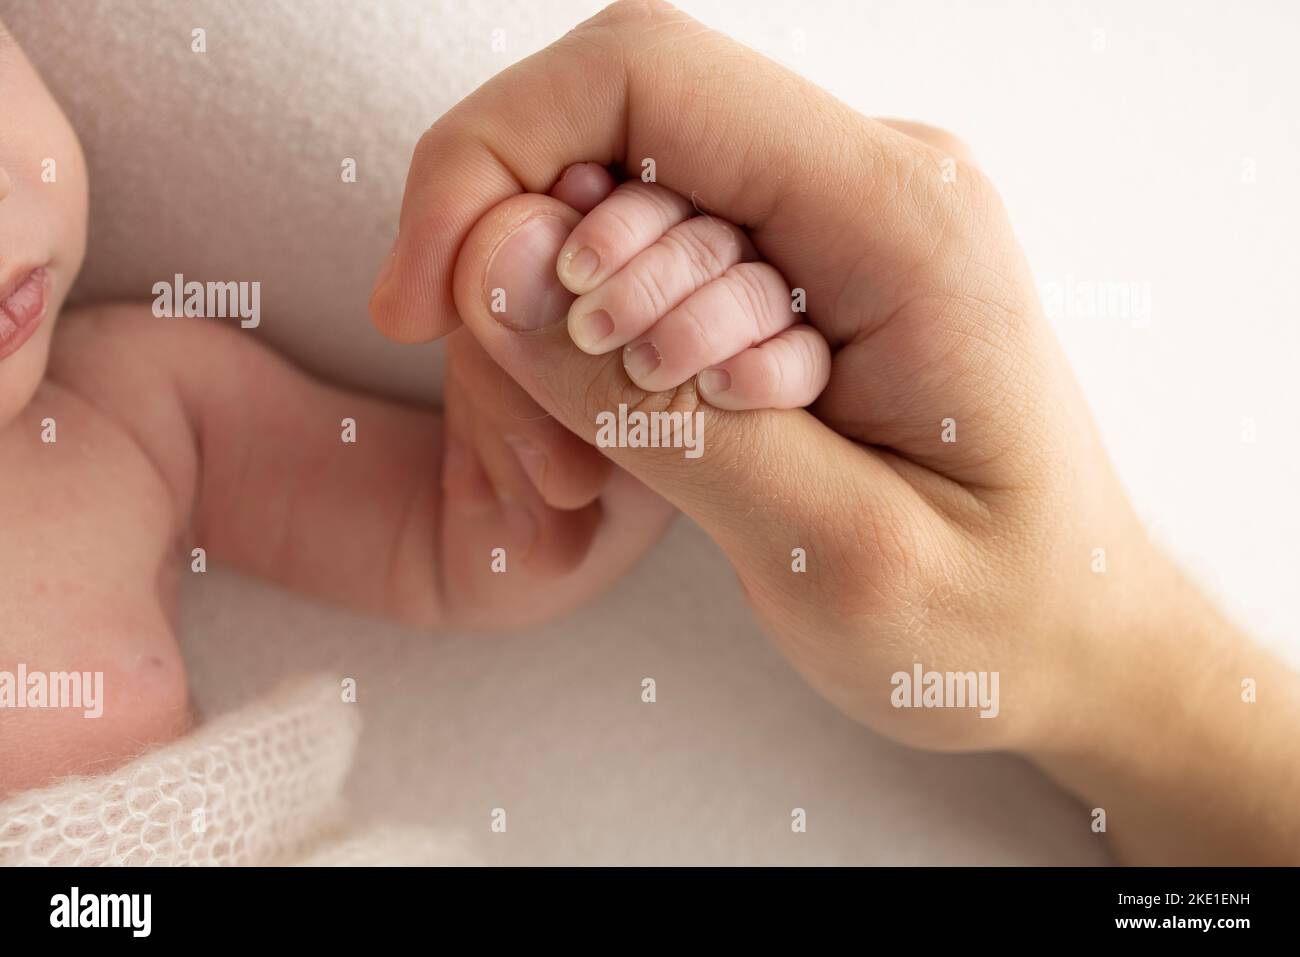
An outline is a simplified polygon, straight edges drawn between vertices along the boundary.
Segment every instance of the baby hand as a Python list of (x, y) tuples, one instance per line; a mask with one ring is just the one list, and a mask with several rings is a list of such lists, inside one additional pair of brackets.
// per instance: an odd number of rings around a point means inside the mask
[[(443, 403), (447, 436), (442, 472), (446, 538), (466, 549), (479, 542), (503, 545), (524, 567), (508, 577), (448, 565), (448, 606), (455, 622), (494, 626), (530, 624), (582, 603), (617, 578), (655, 542), (674, 514), (672, 507), (552, 417), (487, 355), (466, 328), (449, 335)], [(548, 194), (580, 213), (587, 213), (608, 197), (615, 185), (607, 170), (592, 163), (571, 166)], [(569, 299), (552, 274), (549, 278), (557, 293)], [(511, 303), (517, 309), (529, 308), (527, 301)]]
[[(555, 306), (551, 298), (580, 294), (569, 307), (569, 333), (582, 350), (597, 356), (622, 348), (624, 365), (632, 382), (649, 391), (665, 391), (696, 377), (699, 393), (716, 407), (732, 410), (803, 407), (815, 400), (830, 378), (830, 350), (822, 334), (800, 320), (799, 301), (777, 269), (759, 260), (753, 244), (739, 226), (698, 212), (687, 199), (661, 186), (631, 180), (615, 189), (609, 172), (594, 163), (570, 166), (548, 194), (586, 215), (567, 237), (556, 277), (536, 277), (538, 294), (514, 297), (507, 304), (511, 320), (527, 326), (532, 314)], [(504, 524), (512, 545), (533, 575), (585, 591), (608, 579), (611, 560), (623, 566), (650, 544), (670, 513), (667, 505), (611, 464), (594, 448), (563, 427), (492, 361), (466, 329), (450, 335), (444, 404), (449, 440), (443, 471), (449, 526), (471, 541), (475, 515)], [(635, 541), (606, 536), (600, 576), (585, 569), (601, 520), (622, 524), (634, 516), (619, 514), (625, 508), (637, 513)], [(620, 495), (603, 494), (612, 483), (633, 486)]]
[(558, 264), (559, 279), (577, 298), (568, 311), (568, 331), (576, 346), (594, 356), (622, 348), (624, 369), (635, 384), (648, 392), (667, 391), (696, 376), (698, 392), (714, 407), (731, 410), (799, 408), (811, 404), (826, 386), (831, 370), (830, 349), (820, 332), (802, 321), (802, 290), (793, 290), (775, 267), (760, 260), (752, 242), (741, 227), (698, 211), (689, 199), (657, 184), (630, 181), (619, 186), (580, 222), (563, 245)]

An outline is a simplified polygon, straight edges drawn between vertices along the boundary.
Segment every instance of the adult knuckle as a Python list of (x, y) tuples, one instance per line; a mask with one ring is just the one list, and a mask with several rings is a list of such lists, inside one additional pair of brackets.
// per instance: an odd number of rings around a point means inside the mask
[(604, 8), (593, 20), (601, 25), (632, 28), (645, 26), (648, 22), (653, 24), (676, 19), (681, 16), (680, 12), (670, 4), (661, 0), (617, 0)]

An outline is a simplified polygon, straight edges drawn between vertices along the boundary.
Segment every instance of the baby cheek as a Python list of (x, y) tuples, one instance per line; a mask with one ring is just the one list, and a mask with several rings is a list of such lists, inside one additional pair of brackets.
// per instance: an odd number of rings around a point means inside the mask
[(56, 247), (53, 251), (53, 262), (58, 267), (63, 285), (62, 292), (65, 296), (83, 265), (88, 239), (88, 174), (78, 141), (72, 135), (65, 165), (69, 173), (69, 181), (64, 189), (54, 191), (54, 217), (57, 224)]
[(43, 87), (34, 97), (36, 112), (25, 148), (29, 160), (21, 177), (15, 175), (14, 199), (37, 204), (29, 211), (36, 221), (31, 224), (34, 234), (48, 237), (51, 265), (61, 276), (61, 293), (66, 294), (81, 266), (86, 251), (89, 199), (89, 173), (86, 158), (79, 139), (70, 122)]

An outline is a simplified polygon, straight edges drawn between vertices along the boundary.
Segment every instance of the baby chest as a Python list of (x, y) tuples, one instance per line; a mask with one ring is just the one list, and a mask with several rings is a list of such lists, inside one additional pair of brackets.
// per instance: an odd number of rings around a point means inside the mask
[(170, 536), (173, 513), (170, 492), (131, 435), (91, 408), (54, 396), (43, 400), (40, 392), (29, 408), (0, 433), (0, 584), (36, 577), (53, 582), (68, 576), (110, 583), (125, 575), (147, 572), (152, 577), (160, 549)]

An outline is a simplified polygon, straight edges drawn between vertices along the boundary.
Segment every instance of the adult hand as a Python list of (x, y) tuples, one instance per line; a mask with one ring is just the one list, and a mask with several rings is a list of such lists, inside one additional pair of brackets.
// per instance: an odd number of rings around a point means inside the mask
[[(493, 359), (566, 428), (593, 442), (600, 412), (705, 411), (705, 453), (695, 460), (672, 448), (609, 448), (605, 454), (698, 521), (727, 552), (756, 611), (790, 660), (818, 690), (848, 713), (900, 741), (944, 749), (1012, 748), (1029, 754), (1106, 813), (1120, 853), (1144, 860), (1265, 859), (1300, 855), (1300, 830), (1291, 795), (1300, 779), (1291, 745), (1284, 766), (1238, 747), (1248, 730), (1267, 736), (1300, 715), (1294, 677), (1223, 624), (1148, 542), (1114, 476), (1081, 395), (1042, 315), (1031, 277), (995, 193), (952, 137), (929, 128), (868, 120), (788, 71), (657, 2), (619, 3), (478, 90), (425, 133), (413, 159), (394, 258), (371, 300), (373, 320), (390, 336), (409, 342), (437, 337), (463, 320)], [(635, 176), (652, 160), (658, 181), (713, 214), (746, 226), (760, 254), (806, 294), (808, 316), (835, 350), (831, 382), (813, 411), (732, 414), (705, 407), (690, 382), (669, 393), (646, 394), (630, 384), (618, 356), (589, 357), (569, 343), (564, 320), (570, 296), (555, 276), (556, 257), (578, 214), (545, 194), (570, 162), (619, 165)], [(997, 717), (983, 721), (977, 708), (900, 706), (900, 690), (917, 663), (924, 672), (999, 674)], [(1268, 813), (1271, 833), (1233, 814), (1232, 779), (1244, 775), (1253, 783), (1245, 808)], [(1241, 678), (1267, 673), (1276, 697), (1247, 709), (1238, 698)], [(492, 312), (493, 290), (524, 307)]]

